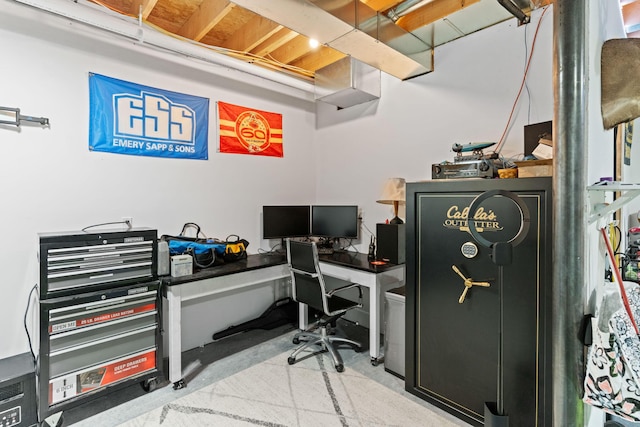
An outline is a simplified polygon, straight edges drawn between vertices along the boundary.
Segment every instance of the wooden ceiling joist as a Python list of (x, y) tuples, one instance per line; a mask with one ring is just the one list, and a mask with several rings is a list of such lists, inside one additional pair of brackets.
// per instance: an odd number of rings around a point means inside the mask
[(313, 71), (314, 72), (317, 70), (335, 62), (347, 56), (344, 54), (331, 48), (322, 46), (319, 50), (312, 55), (309, 54), (302, 57), (298, 60), (292, 62), (291, 65), (304, 69)]
[(236, 31), (232, 37), (224, 43), (223, 47), (233, 50), (240, 51), (250, 51), (283, 28), (282, 26), (270, 20), (258, 15), (256, 16)]
[(404, 1), (402, 0), (360, 0), (365, 4), (372, 9), (378, 11), (386, 11), (395, 7)]
[(299, 36), (298, 34), (286, 28), (282, 28), (277, 32), (269, 38), (261, 43), (253, 49), (252, 48), (251, 53), (258, 56), (263, 57), (269, 54)]
[(147, 19), (156, 5), (159, 0), (134, 0), (131, 7), (130, 13), (134, 16), (142, 16), (142, 19)]
[[(640, 2), (635, 2), (629, 3), (622, 6), (622, 11), (625, 27), (630, 28), (636, 27), (640, 24)], [(636, 28), (636, 32), (638, 29)]]
[(298, 35), (286, 44), (270, 53), (270, 57), (278, 62), (288, 64), (309, 53), (311, 49), (308, 38), (302, 35)]
[(435, 22), (462, 9), (480, 1), (481, 0), (434, 0), (421, 6), (409, 13), (399, 18), (395, 23), (406, 31), (411, 32), (417, 29)]
[(204, 0), (194, 13), (190, 17), (184, 25), (178, 30), (178, 35), (192, 40), (199, 41), (221, 21), (231, 12), (235, 5), (227, 0)]

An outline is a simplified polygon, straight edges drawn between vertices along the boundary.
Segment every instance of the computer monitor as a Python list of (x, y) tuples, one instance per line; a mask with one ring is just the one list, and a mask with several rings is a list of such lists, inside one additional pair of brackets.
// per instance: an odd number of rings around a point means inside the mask
[(310, 206), (304, 206), (285, 205), (281, 206), (263, 206), (263, 239), (284, 239), (290, 237), (305, 237), (310, 235)]
[(358, 207), (349, 205), (313, 205), (311, 219), (311, 235), (316, 237), (337, 238), (357, 238), (358, 234)]

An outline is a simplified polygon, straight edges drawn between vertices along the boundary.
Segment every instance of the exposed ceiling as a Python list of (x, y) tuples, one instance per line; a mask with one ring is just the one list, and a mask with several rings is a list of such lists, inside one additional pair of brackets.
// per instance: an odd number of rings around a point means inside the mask
[[(230, 56), (305, 80), (313, 81), (316, 71), (340, 60), (349, 55), (402, 79), (412, 77), (431, 70), (423, 57), (430, 55), (434, 47), (514, 17), (503, 4), (510, 3), (528, 15), (532, 10), (551, 4), (552, 0), (233, 0), (90, 0), (88, 1), (143, 22), (163, 32), (198, 43)], [(630, 37), (640, 37), (640, 0), (620, 0), (626, 27)], [(384, 69), (389, 65), (377, 62), (388, 56), (389, 49), (385, 51), (370, 50), (379, 46), (401, 51), (400, 58), (409, 58), (410, 63), (394, 64), (403, 70), (396, 73), (396, 68)], [(349, 42), (342, 42), (329, 32), (336, 21), (351, 27)], [(401, 39), (398, 34), (404, 35), (421, 44), (420, 52), (411, 51), (403, 52), (403, 46), (384, 37)], [(313, 49), (310, 44), (310, 37), (318, 39), (321, 44)], [(316, 27), (326, 30), (327, 34), (314, 34), (319, 31)], [(369, 24), (365, 20), (374, 21), (373, 30)]]
[(620, 0), (625, 28), (628, 37), (633, 38), (640, 38), (640, 0)]
[[(434, 47), (513, 17), (511, 13), (496, 0), (233, 0), (88, 0), (94, 3), (141, 21), (164, 32), (212, 47), (221, 52), (252, 63), (311, 81), (316, 71), (349, 55), (402, 79), (430, 71), (431, 52)], [(533, 9), (548, 5), (552, 0), (500, 0), (514, 4), (528, 15)], [(351, 27), (349, 37), (334, 38), (329, 29), (337, 23)], [(391, 64), (381, 63), (394, 54), (400, 50), (397, 63)], [(406, 52), (402, 51), (408, 40), (421, 46), (411, 48)], [(310, 44), (310, 37), (318, 39), (321, 45), (313, 49)], [(377, 51), (382, 46), (387, 51)], [(324, 31), (328, 34), (314, 34)]]

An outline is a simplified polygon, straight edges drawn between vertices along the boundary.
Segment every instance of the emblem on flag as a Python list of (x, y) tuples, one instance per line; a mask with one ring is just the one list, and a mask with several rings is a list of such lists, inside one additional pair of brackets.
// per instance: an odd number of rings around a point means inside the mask
[(282, 114), (267, 112), (230, 104), (218, 102), (220, 142), (220, 152), (226, 153), (249, 154), (279, 157), (283, 157), (282, 128)]

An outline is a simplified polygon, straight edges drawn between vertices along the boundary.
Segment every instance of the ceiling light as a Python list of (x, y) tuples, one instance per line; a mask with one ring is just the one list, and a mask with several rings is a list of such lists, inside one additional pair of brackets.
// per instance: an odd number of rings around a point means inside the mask
[(317, 48), (319, 45), (319, 44), (318, 40), (311, 38), (309, 40), (309, 46), (313, 49)]

